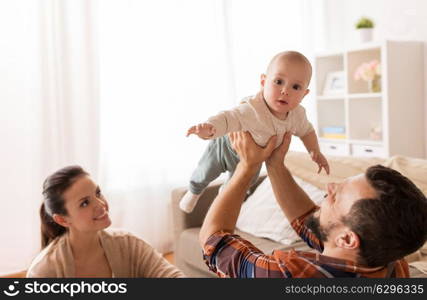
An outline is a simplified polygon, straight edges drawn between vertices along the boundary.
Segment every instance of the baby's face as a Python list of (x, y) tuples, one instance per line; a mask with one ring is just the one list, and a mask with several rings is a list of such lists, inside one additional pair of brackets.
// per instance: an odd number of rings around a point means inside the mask
[(263, 90), (263, 95), (271, 112), (278, 118), (283, 119), (286, 117), (288, 112), (297, 107), (304, 97), (309, 91), (307, 88), (310, 80), (311, 74), (310, 66), (302, 62), (296, 61), (292, 61), (285, 58), (277, 59), (277, 60), (271, 67), (268, 73), (261, 76), (261, 83)]

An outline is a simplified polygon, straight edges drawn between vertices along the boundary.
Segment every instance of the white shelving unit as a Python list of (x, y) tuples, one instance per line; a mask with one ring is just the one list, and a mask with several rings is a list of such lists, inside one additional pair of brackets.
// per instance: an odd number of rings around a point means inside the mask
[[(345, 155), (379, 157), (388, 157), (396, 155), (424, 158), (426, 154), (424, 147), (424, 86), (425, 82), (423, 69), (424, 63), (422, 42), (408, 41), (385, 41), (379, 44), (368, 44), (358, 48), (346, 49), (340, 52), (322, 53), (315, 56), (315, 93), (317, 117), (317, 131), (322, 152), (329, 155)], [(353, 78), (358, 65), (377, 59), (381, 64), (381, 91), (376, 93), (369, 93), (367, 81), (357, 81)], [(344, 92), (327, 95), (323, 94), (325, 84), (328, 73), (344, 70), (345, 82)], [(324, 138), (325, 127), (340, 127), (345, 129), (344, 136), (339, 138)], [(381, 128), (381, 134), (372, 133), (373, 128)]]

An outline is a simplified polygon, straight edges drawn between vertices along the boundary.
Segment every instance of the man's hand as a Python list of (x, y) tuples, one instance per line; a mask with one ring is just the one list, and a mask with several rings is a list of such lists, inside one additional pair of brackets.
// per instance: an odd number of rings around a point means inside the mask
[(232, 146), (239, 156), (240, 160), (234, 173), (222, 192), (218, 194), (208, 210), (199, 233), (199, 239), (201, 247), (204, 248), (209, 237), (216, 232), (220, 231), (233, 232), (238, 218), (242, 203), (246, 197), (248, 189), (253, 178), (257, 173), (263, 161), (270, 156), (275, 146), (276, 137), (272, 137), (265, 148), (261, 147), (255, 143), (249, 132), (233, 132), (228, 135)]
[(323, 167), (324, 170), (325, 168), (326, 173), (329, 175), (330, 170), (329, 165), (326, 159), (320, 151), (312, 151), (310, 154), (311, 157), (313, 161), (317, 163), (319, 168), (318, 173), (320, 173)]
[(270, 156), (274, 149), (277, 137), (276, 136), (272, 136), (264, 148), (256, 144), (249, 132), (244, 132), (233, 132), (229, 133), (229, 138), (232, 146), (239, 156), (241, 165), (242, 164), (249, 167), (258, 166)]
[(197, 135), (201, 138), (204, 139), (208, 139), (212, 137), (215, 133), (216, 131), (213, 125), (208, 123), (203, 123), (196, 125), (189, 128), (186, 135), (187, 137), (192, 134), (196, 134)]
[(292, 135), (291, 132), (286, 132), (283, 138), (282, 144), (274, 150), (270, 156), (266, 161), (266, 165), (268, 166), (283, 165), (285, 156), (289, 149), (290, 144)]

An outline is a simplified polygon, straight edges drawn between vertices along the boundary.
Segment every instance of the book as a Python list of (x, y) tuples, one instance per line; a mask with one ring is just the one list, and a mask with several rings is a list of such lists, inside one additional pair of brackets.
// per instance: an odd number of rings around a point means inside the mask
[(348, 137), (344, 134), (332, 133), (324, 133), (322, 137), (324, 138), (335, 139), (345, 139)]
[(328, 126), (326, 127), (322, 127), (322, 132), (325, 134), (344, 134), (345, 132), (345, 127), (341, 126)]

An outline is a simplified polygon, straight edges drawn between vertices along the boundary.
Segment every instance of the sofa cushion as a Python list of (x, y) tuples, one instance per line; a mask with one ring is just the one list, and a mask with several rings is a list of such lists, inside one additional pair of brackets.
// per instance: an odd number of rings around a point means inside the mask
[(355, 157), (342, 157), (326, 156), (330, 167), (330, 175), (327, 175), (323, 169), (319, 175), (317, 172), (318, 168), (317, 164), (312, 161), (308, 153), (300, 152), (290, 152), (286, 155), (285, 162), (286, 166), (291, 170), (292, 174), (317, 187), (324, 190), (327, 183), (334, 182), (339, 182), (344, 180), (349, 177), (362, 173), (370, 166), (378, 164), (384, 164), (387, 160), (379, 158)]
[(413, 181), (416, 186), (427, 196), (427, 160), (421, 159), (412, 158), (401, 156), (394, 156), (386, 162), (386, 166), (387, 166), (396, 170)]
[[(285, 245), (289, 245), (300, 239), (290, 224), (276, 200), (270, 180), (267, 176), (265, 179), (257, 188), (246, 200), (243, 204), (237, 221), (236, 228), (246, 233), (250, 233), (254, 236), (267, 238)], [(324, 198), (325, 192), (295, 176), (293, 177), (296, 182), (316, 204), (320, 205)]]

